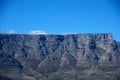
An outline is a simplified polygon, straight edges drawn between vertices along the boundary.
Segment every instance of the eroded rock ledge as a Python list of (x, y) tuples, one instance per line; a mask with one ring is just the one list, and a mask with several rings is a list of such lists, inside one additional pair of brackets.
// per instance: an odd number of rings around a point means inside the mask
[[(25, 80), (31, 80), (29, 79), (36, 80), (40, 80), (39, 77), (42, 80), (51, 78), (51, 73), (56, 75), (57, 71), (58, 73), (62, 71), (63, 73), (67, 71), (69, 74), (69, 71), (73, 70), (73, 72), (71, 73), (78, 75), (83, 74), (87, 74), (91, 75), (94, 74), (98, 74), (106, 78), (102, 73), (101, 75), (102, 71), (104, 73), (112, 72), (113, 71), (116, 75), (120, 69), (120, 42), (116, 42), (112, 37), (112, 34), (108, 33), (98, 33), (94, 34), (79, 34), (59, 35), (38, 35), (18, 34), (0, 34), (0, 74), (5, 77), (7, 73), (8, 74), (10, 74), (6, 76), (14, 79), (19, 78)], [(109, 78), (111, 79), (114, 78), (110, 76), (113, 73), (109, 73)], [(81, 74), (80, 72), (76, 71), (81, 71)], [(82, 79), (80, 78), (78, 77), (78, 79)], [(60, 79), (61, 80), (64, 78)], [(103, 79), (98, 79), (101, 80)]]

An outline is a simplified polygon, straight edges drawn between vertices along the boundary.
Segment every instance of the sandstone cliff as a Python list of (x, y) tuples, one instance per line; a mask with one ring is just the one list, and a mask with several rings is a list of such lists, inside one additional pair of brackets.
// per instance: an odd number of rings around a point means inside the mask
[(120, 42), (115, 41), (112, 37), (112, 34), (99, 33), (97, 34), (86, 34), (56, 35), (37, 35), (17, 34), (0, 34), (0, 76), (1, 76), (15, 80), (66, 80), (115, 80), (119, 80), (120, 78), (120, 50)]

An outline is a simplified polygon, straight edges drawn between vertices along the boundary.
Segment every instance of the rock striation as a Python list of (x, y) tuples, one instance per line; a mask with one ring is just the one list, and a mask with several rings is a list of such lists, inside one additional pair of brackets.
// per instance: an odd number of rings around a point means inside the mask
[(112, 37), (112, 34), (108, 33), (97, 33), (93, 34), (78, 34), (58, 35), (38, 35), (18, 34), (0, 34), (0, 76), (1, 76), (15, 80), (63, 80), (97, 80), (118, 80), (120, 79), (119, 74), (120, 76), (120, 42), (115, 41)]

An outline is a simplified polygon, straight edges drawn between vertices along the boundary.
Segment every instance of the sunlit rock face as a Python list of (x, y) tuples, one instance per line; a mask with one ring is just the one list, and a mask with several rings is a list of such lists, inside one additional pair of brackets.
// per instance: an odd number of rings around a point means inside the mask
[(58, 35), (38, 35), (18, 34), (0, 34), (0, 79), (5, 79), (9, 78), (13, 80), (64, 80), (91, 80), (108, 80), (106, 79), (114, 80), (118, 80), (120, 79), (119, 74), (120, 76), (120, 42), (115, 41), (112, 37), (112, 34), (102, 33), (94, 34), (78, 34)]

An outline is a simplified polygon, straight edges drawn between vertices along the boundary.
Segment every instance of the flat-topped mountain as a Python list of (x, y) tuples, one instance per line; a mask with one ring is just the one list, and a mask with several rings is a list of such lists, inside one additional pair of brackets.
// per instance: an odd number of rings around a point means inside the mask
[(120, 42), (115, 41), (112, 37), (112, 34), (108, 33), (98, 33), (94, 34), (78, 34), (58, 35), (38, 35), (18, 34), (0, 34), (0, 79), (3, 80), (120, 80)]

